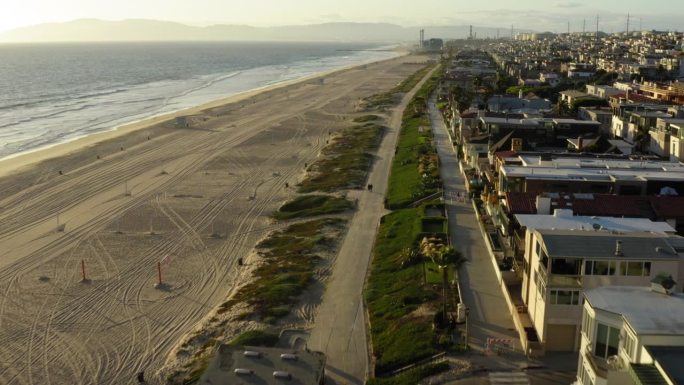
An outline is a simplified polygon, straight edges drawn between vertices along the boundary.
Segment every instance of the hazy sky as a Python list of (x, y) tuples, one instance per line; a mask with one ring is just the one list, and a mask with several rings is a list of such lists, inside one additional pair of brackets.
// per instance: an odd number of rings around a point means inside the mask
[(641, 20), (644, 29), (661, 29), (684, 30), (684, 0), (486, 0), (482, 1), (464, 0), (422, 0), (410, 2), (406, 0), (162, 0), (5, 0), (0, 13), (0, 31), (44, 22), (65, 21), (81, 18), (94, 18), (116, 20), (131, 18), (141, 18), (176, 21), (194, 25), (204, 25), (224, 23), (264, 26), (292, 24), (305, 24), (338, 21), (390, 22), (406, 26), (464, 24), (509, 28), (512, 23), (517, 27), (538, 30), (565, 31), (569, 20), (573, 31), (582, 30), (583, 19), (587, 18), (587, 29), (595, 29), (595, 19), (597, 12), (601, 18), (601, 29), (607, 32), (624, 30), (628, 11), (633, 15), (631, 27), (637, 29)]

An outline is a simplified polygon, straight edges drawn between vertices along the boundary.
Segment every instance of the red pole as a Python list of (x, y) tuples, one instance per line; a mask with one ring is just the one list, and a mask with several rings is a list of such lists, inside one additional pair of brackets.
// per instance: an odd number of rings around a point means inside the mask
[(157, 263), (158, 271), (158, 285), (161, 285), (162, 283), (161, 263), (162, 262), (159, 262)]
[(85, 266), (84, 260), (81, 261), (82, 275), (82, 280), (85, 281), (86, 281), (86, 277)]

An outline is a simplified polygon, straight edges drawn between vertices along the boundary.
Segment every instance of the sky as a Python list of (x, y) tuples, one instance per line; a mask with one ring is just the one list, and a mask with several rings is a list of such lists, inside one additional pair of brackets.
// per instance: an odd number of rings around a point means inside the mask
[(684, 30), (684, 0), (488, 0), (484, 1), (462, 0), (422, 0), (410, 2), (403, 0), (153, 0), (4, 0), (0, 17), (0, 32), (14, 28), (48, 22), (60, 22), (83, 18), (93, 18), (111, 20), (139, 18), (174, 21), (197, 26), (216, 24), (244, 24), (258, 26), (268, 26), (346, 21), (369, 22), (385, 22), (408, 26), (451, 25), (472, 24), (478, 26), (510, 28), (511, 24), (518, 28), (542, 31), (565, 32), (569, 21), (571, 31), (581, 31), (585, 19), (588, 30), (594, 30), (596, 25), (596, 14), (600, 17), (600, 29), (607, 32), (619, 32), (626, 28), (627, 12), (631, 14), (631, 29), (637, 29), (641, 23), (643, 29)]

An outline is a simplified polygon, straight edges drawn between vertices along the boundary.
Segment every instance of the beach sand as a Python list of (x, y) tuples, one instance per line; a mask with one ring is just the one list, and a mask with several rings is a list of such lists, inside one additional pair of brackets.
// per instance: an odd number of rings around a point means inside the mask
[[(296, 193), (291, 187), (303, 177), (304, 165), (315, 160), (330, 134), (353, 123), (361, 98), (390, 89), (420, 67), (411, 63), (425, 60), (408, 56), (327, 74), (322, 81), (310, 79), (224, 100), (183, 112), (189, 127), (178, 126), (174, 120), (144, 122), (0, 162), (0, 242), (0, 383), (35, 384), (132, 384), (136, 371), (147, 370), (152, 384), (164, 382), (153, 374), (163, 365), (174, 346), (223, 300), (239, 282), (238, 258), (247, 257), (258, 240), (279, 226), (268, 215)], [(156, 288), (160, 260), (164, 286)]]

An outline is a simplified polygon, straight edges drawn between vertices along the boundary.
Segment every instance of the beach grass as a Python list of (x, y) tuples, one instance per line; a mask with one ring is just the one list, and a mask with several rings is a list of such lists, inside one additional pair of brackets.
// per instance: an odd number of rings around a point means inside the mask
[(312, 164), (309, 168), (307, 177), (299, 184), (299, 192), (308, 193), (316, 191), (325, 192), (334, 192), (345, 189), (358, 189), (363, 187), (374, 158), (372, 154), (378, 147), (385, 132), (385, 126), (370, 122), (362, 125), (358, 125), (344, 129), (340, 135), (332, 139), (330, 144), (324, 148), (321, 158)]
[(381, 119), (378, 115), (370, 114), (369, 115), (365, 115), (358, 117), (353, 120), (356, 123), (365, 123), (370, 122), (377, 121)]
[(262, 321), (268, 323), (273, 323), (278, 319), (288, 314), (296, 300), (314, 280), (314, 270), (321, 260), (320, 253), (332, 251), (335, 247), (340, 233), (346, 224), (346, 220), (338, 218), (324, 218), (291, 225), (285, 229), (272, 234), (257, 245), (261, 259), (258, 266), (253, 273), (253, 280), (238, 291), (232, 299), (221, 305), (219, 311), (228, 309), (237, 303), (243, 302), (249, 304), (252, 308), (252, 315)]
[(350, 210), (354, 208), (354, 202), (351, 201), (344, 197), (325, 195), (306, 195), (297, 197), (281, 206), (279, 210), (273, 214), (274, 218), (281, 220), (296, 218), (309, 217), (330, 214), (341, 213)]
[(279, 339), (278, 334), (273, 333), (263, 330), (251, 330), (243, 333), (238, 336), (232, 340), (229, 344), (237, 346), (256, 346), (271, 347), (275, 346)]
[(392, 370), (437, 353), (434, 343), (436, 336), (431, 324), (432, 318), (413, 314), (421, 305), (433, 302), (437, 299), (437, 292), (423, 286), (423, 266), (419, 263), (404, 263), (405, 250), (416, 249), (421, 228), (422, 207), (397, 210), (385, 216), (379, 228), (373, 253), (373, 260), (365, 294), (369, 310), (373, 348), (376, 361), (376, 372), (384, 372)]

